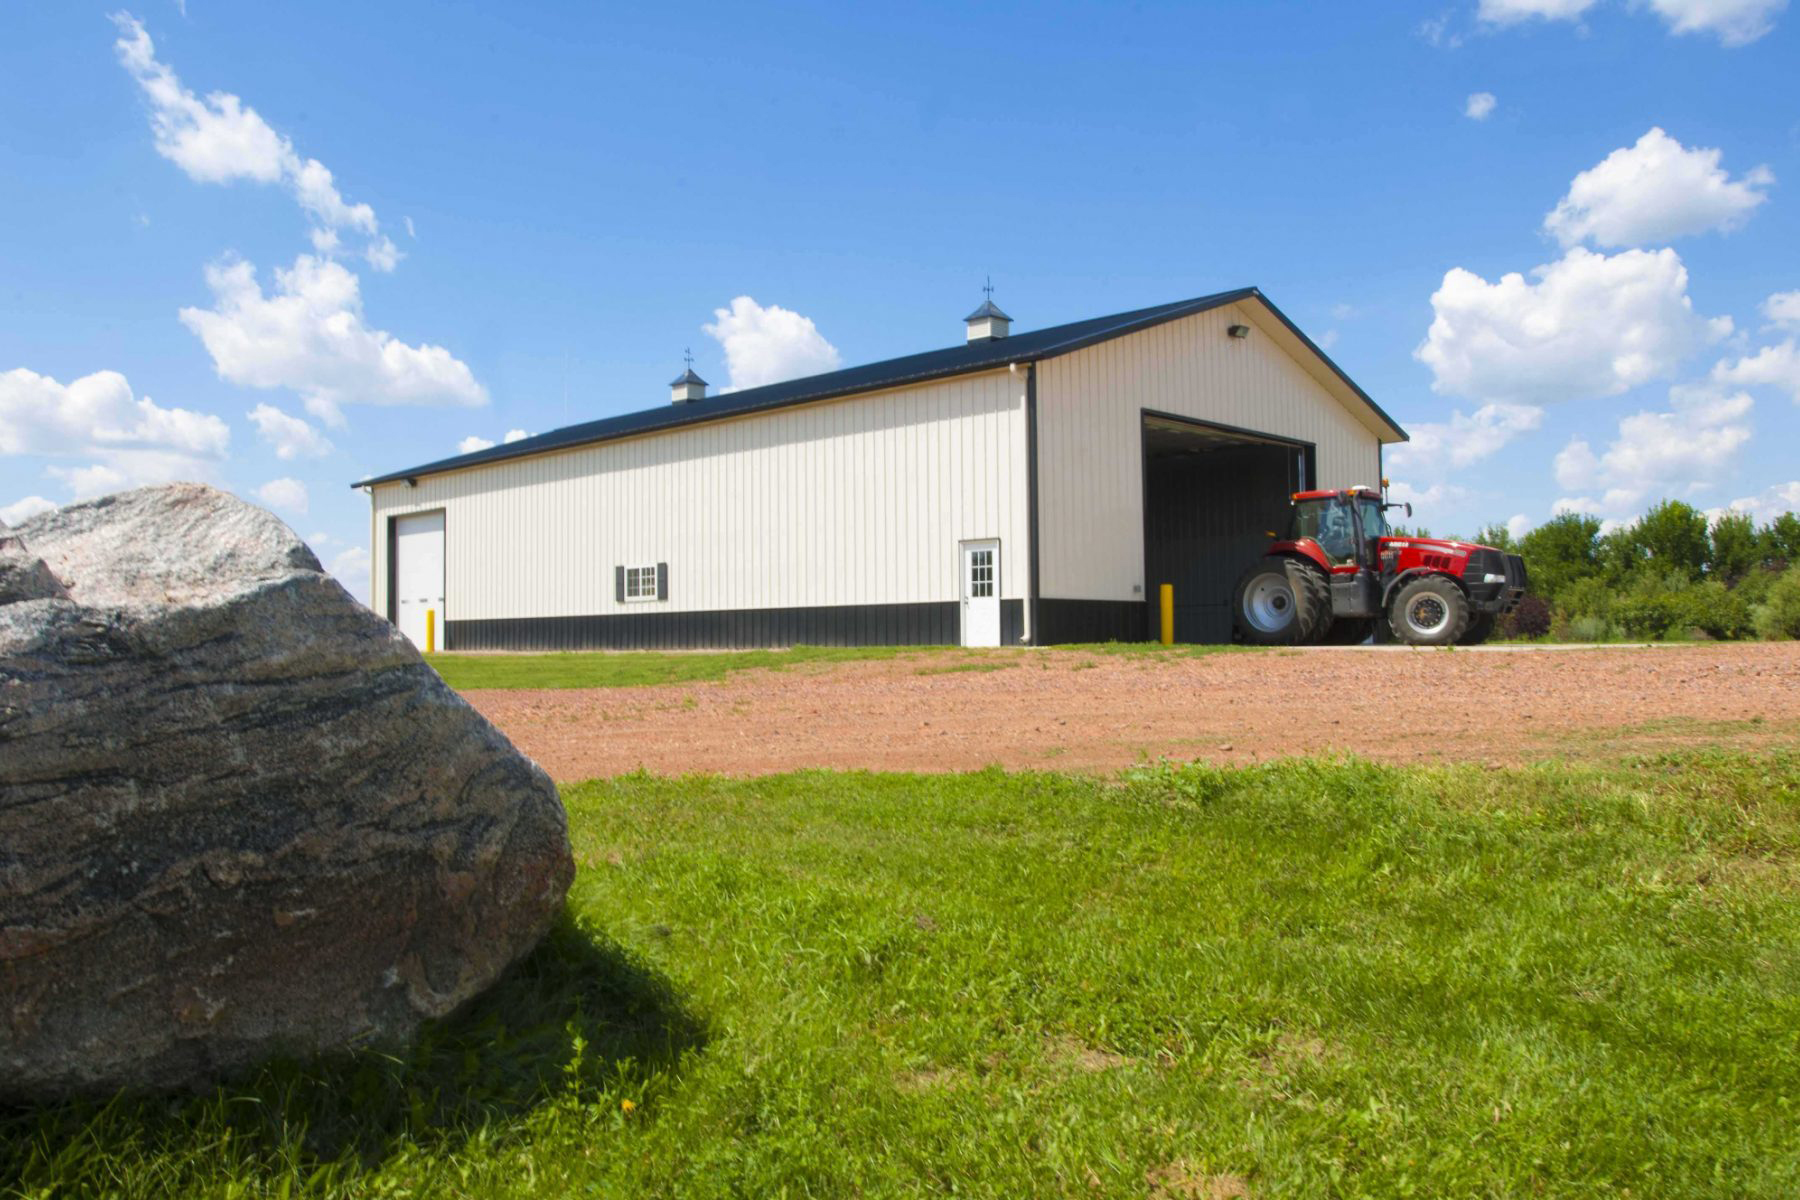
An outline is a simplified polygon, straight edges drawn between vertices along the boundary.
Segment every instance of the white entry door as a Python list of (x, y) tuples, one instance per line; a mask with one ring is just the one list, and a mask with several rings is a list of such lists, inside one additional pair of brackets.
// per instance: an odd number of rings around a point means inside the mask
[(445, 621), (444, 550), (445, 513), (440, 511), (397, 518), (394, 543), (397, 559), (392, 576), (396, 593), (397, 628), (422, 652), (427, 649), (427, 612), (435, 613), (435, 649), (443, 646)]
[(972, 647), (999, 647), (1001, 640), (1000, 600), (1000, 546), (997, 539), (962, 543), (961, 550), (961, 623), (962, 645)]

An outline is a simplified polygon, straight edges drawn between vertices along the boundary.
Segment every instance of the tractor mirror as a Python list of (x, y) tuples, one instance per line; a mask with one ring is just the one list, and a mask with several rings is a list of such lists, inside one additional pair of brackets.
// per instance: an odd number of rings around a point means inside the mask
[(1413, 514), (1412, 507), (1410, 502), (1393, 502), (1382, 505), (1385, 510), (1391, 510), (1396, 508), (1400, 508), (1404, 509), (1405, 515), (1410, 519)]

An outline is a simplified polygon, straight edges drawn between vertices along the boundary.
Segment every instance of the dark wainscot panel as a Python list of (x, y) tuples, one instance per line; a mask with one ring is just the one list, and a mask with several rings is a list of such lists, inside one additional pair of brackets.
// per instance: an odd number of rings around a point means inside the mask
[[(800, 645), (949, 645), (959, 642), (959, 605), (955, 602), (690, 612), (666, 611), (646, 606), (644, 610), (604, 615), (509, 619), (453, 620), (446, 623), (445, 650), (548, 650), (754, 648)], [(1024, 624), (1021, 600), (1002, 600), (1002, 636), (1007, 643), (1016, 643)]]

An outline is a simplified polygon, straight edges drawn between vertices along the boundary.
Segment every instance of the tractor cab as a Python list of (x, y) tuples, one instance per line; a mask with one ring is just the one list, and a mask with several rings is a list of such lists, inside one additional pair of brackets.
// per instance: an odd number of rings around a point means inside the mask
[(1310, 541), (1318, 546), (1329, 569), (1334, 573), (1362, 568), (1379, 572), (1381, 542), (1390, 532), (1384, 511), (1391, 506), (1372, 488), (1356, 487), (1342, 490), (1301, 492), (1293, 495), (1289, 527), (1285, 541), (1292, 542)]

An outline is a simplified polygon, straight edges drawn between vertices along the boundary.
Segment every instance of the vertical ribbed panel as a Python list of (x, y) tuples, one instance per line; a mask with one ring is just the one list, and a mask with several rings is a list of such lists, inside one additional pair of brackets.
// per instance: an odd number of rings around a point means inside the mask
[[(455, 623), (547, 617), (596, 617), (652, 609), (665, 612), (762, 611), (935, 604), (959, 600), (959, 542), (987, 537), (1002, 541), (1002, 596), (1021, 599), (1027, 581), (1024, 374), (1001, 370), (504, 462), (375, 488), (378, 531), (392, 515), (437, 507), (446, 509), (447, 617)], [(669, 599), (648, 605), (615, 601), (616, 567), (668, 563)], [(384, 612), (388, 571), (385, 536), (376, 536), (372, 606)]]
[[(1173, 321), (1043, 362), (1038, 373), (1039, 439), (1040, 573), (1042, 596), (1143, 601), (1151, 581), (1145, 577), (1141, 424), (1143, 410), (1149, 409), (1315, 444), (1317, 448), (1316, 479), (1320, 488), (1379, 483), (1378, 437), (1337, 394), (1282, 347), (1300, 345), (1254, 304), (1241, 304)], [(1229, 339), (1225, 327), (1239, 322), (1253, 326), (1248, 339)]]

